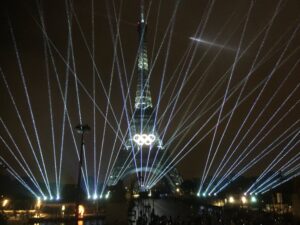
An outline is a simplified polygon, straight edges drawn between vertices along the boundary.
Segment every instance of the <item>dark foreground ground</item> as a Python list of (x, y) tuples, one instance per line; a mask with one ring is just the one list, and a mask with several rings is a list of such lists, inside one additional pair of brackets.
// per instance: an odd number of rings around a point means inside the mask
[(298, 221), (291, 215), (278, 215), (264, 212), (260, 210), (252, 210), (237, 208), (223, 208), (207, 206), (197, 203), (190, 203), (185, 201), (181, 201), (169, 199), (170, 200), (155, 200), (135, 201), (130, 219), (129, 224), (142, 225), (300, 225), (299, 219)]

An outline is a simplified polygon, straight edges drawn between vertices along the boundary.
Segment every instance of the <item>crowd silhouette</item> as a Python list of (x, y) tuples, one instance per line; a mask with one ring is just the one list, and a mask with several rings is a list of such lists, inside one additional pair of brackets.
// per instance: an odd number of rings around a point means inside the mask
[(204, 206), (200, 206), (198, 211), (196, 214), (186, 217), (182, 217), (178, 215), (174, 217), (165, 215), (159, 215), (155, 213), (155, 209), (149, 205), (144, 205), (143, 207), (139, 206), (139, 211), (137, 211), (137, 207), (134, 206), (129, 214), (129, 224), (136, 225), (299, 225), (299, 220), (298, 222), (294, 221), (292, 215), (280, 215), (272, 213), (265, 212), (260, 210), (252, 210), (237, 208), (219, 208)]

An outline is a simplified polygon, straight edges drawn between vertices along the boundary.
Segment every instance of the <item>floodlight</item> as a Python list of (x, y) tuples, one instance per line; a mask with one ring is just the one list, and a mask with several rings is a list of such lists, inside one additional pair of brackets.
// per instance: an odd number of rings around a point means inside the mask
[(257, 198), (255, 196), (251, 196), (251, 199), (250, 199), (252, 203), (256, 203), (257, 202)]
[(241, 199), (242, 203), (245, 204), (247, 203), (247, 198), (244, 196), (242, 196)]

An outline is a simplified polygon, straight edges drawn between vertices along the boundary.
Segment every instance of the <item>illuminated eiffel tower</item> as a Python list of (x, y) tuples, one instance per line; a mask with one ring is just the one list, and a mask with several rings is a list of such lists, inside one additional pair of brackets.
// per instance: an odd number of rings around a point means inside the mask
[(145, 21), (144, 14), (144, 5), (142, 0), (141, 2), (141, 13), (140, 20), (138, 24), (139, 42), (138, 59), (137, 68), (138, 80), (137, 84), (135, 100), (134, 111), (130, 125), (130, 129), (129, 134), (125, 143), (126, 148), (129, 149), (134, 147), (139, 149), (142, 148), (157, 147), (158, 149), (162, 149), (162, 142), (156, 130), (155, 125), (155, 118), (154, 120), (155, 113), (153, 109), (149, 83), (149, 69), (146, 38), (147, 26)]
[[(135, 98), (134, 111), (130, 123), (127, 136), (124, 141), (124, 146), (126, 150), (120, 152), (116, 165), (113, 170), (109, 179), (108, 186), (115, 185), (117, 182), (128, 174), (138, 173), (138, 178), (141, 183), (145, 184), (143, 174), (146, 174), (150, 169), (152, 173), (161, 174), (161, 169), (158, 162), (165, 150), (163, 150), (163, 143), (156, 129), (155, 118), (155, 110), (153, 107), (149, 82), (149, 68), (146, 37), (147, 29), (147, 25), (145, 20), (144, 7), (144, 1), (140, 0), (141, 6), (140, 17), (138, 25), (139, 42), (137, 70), (138, 79)], [(182, 179), (174, 167), (166, 176), (170, 186), (173, 191), (175, 190), (177, 186), (181, 184)], [(125, 167), (124, 161), (129, 157), (133, 160), (130, 165)], [(140, 187), (140, 190), (144, 191), (148, 187)]]

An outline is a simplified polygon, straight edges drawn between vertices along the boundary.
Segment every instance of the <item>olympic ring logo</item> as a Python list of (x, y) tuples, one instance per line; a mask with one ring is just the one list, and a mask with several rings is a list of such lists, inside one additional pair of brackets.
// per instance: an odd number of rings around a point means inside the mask
[(133, 137), (134, 142), (138, 143), (137, 144), (141, 146), (144, 145), (150, 146), (155, 140), (156, 138), (154, 134), (135, 134)]

